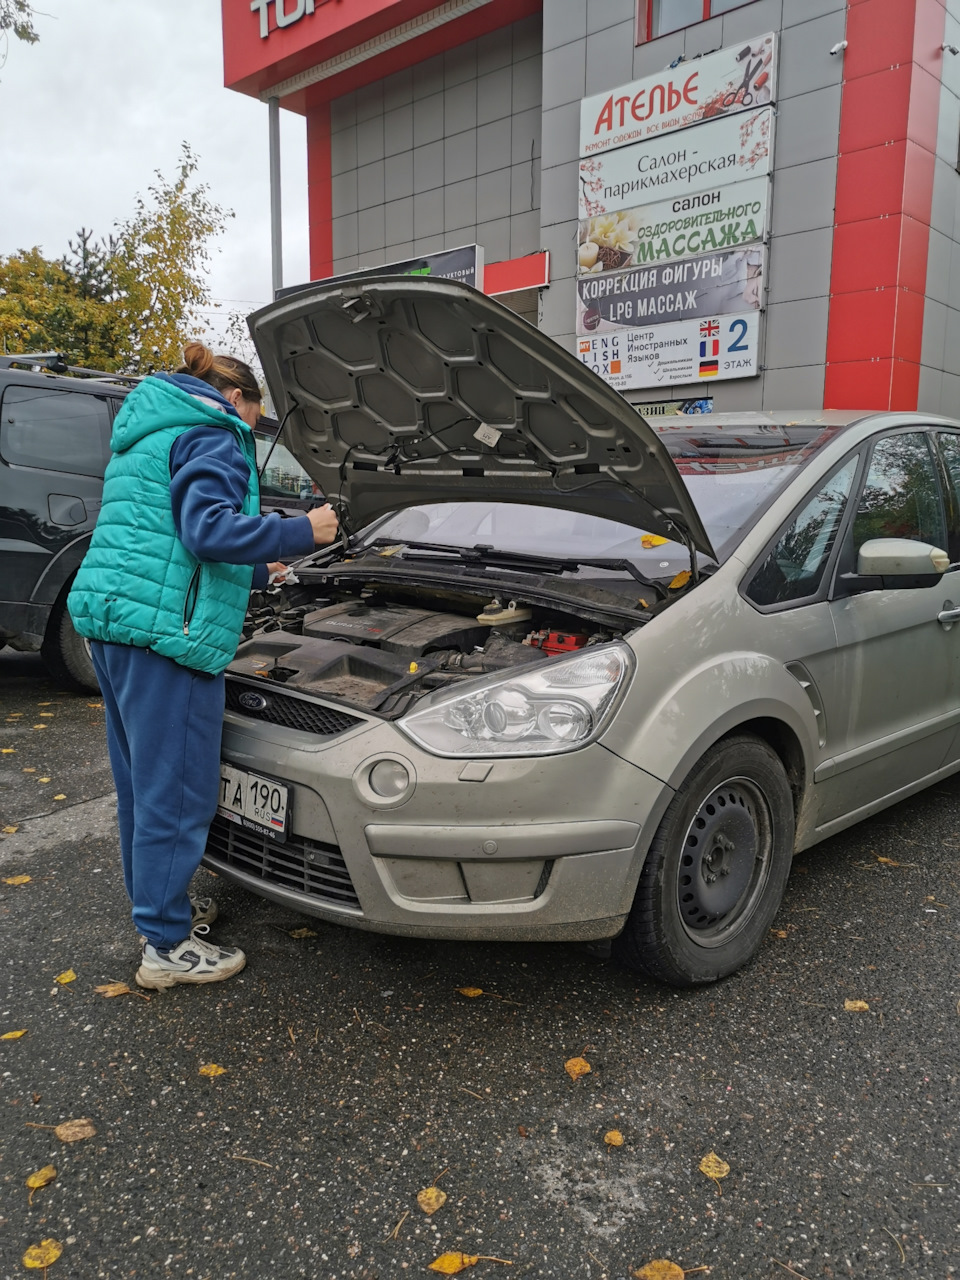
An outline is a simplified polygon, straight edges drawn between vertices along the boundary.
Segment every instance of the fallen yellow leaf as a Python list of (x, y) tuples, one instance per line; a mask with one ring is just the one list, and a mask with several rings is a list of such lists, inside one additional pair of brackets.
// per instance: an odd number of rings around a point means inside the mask
[(103, 709), (104, 704), (101, 701), (96, 703), (88, 703), (87, 706), (93, 709)]
[(16, 753), (16, 749), (12, 748), (0, 748), (0, 753), (5, 754), (11, 754)]
[(300, 939), (308, 937), (314, 937), (318, 936), (316, 932), (311, 929), (304, 927), (302, 927), (288, 932), (290, 937), (296, 939)]
[(38, 730), (45, 730), (48, 726), (44, 723), (33, 724), (33, 729)]
[(40, 715), (42, 717), (50, 718), (54, 717), (55, 713), (45, 712), (41, 712)]
[(622, 1134), (619, 1130), (610, 1130), (604, 1136), (604, 1142), (611, 1147), (621, 1147), (624, 1143), (624, 1138)]
[(718, 1193), (722, 1195), (722, 1188), (719, 1180), (726, 1177), (730, 1172), (730, 1166), (713, 1151), (703, 1157), (698, 1167), (702, 1173), (713, 1180), (717, 1184)]
[(679, 589), (687, 585), (691, 577), (691, 572), (687, 569), (677, 574), (669, 584), (669, 589), (674, 590)]
[(97, 1130), (90, 1119), (84, 1118), (64, 1122), (54, 1127), (54, 1133), (59, 1140), (65, 1143), (71, 1143), (91, 1138), (96, 1135)]
[(54, 704), (50, 701), (45, 701), (43, 702), (39, 702), (35, 705), (42, 707), (52, 705)]
[(677, 1264), (665, 1259), (658, 1259), (652, 1261), (633, 1273), (637, 1280), (683, 1280), (685, 1273)]
[(430, 1269), (443, 1274), (451, 1275), (459, 1273), (469, 1267), (475, 1266), (479, 1260), (479, 1255), (468, 1255), (461, 1252), (449, 1252), (441, 1255), (428, 1265)]
[(447, 1194), (441, 1189), (435, 1186), (430, 1186), (420, 1191), (417, 1195), (417, 1202), (422, 1211), (429, 1216), (443, 1206), (447, 1199)]
[(77, 975), (72, 968), (61, 973), (54, 978), (54, 981), (61, 985), (65, 985), (76, 980)]
[(0, 1040), (11, 1040), (18, 1039), (27, 1034), (26, 1029), (11, 1031), (1, 1034), (0, 1035)]
[(49, 783), (52, 779), (49, 777), (41, 777), (37, 780), (42, 783)]
[(469, 998), (476, 998), (484, 994), (482, 988), (470, 987), (457, 988), (457, 992)]
[(22, 772), (31, 774), (37, 772), (36, 768), (30, 767), (26, 767), (22, 769)]
[(4, 883), (11, 885), (21, 885), (30, 882), (32, 878), (28, 875), (20, 875), (4, 879)]
[(844, 1004), (844, 1010), (850, 1012), (864, 1012), (869, 1011), (869, 1004), (863, 1000), (855, 999), (845, 999)]
[(213, 1063), (204, 1065), (199, 1068), (199, 1074), (211, 1078), (218, 1076), (225, 1073), (228, 1069)]
[[(7, 825), (3, 827), (3, 834), (14, 834), (18, 829), (18, 825)], [(5, 883), (11, 883), (8, 879)]]
[(564, 1062), (564, 1068), (568, 1075), (575, 1081), (585, 1074), (591, 1073), (592, 1069), (589, 1063), (582, 1057), (574, 1057)]
[(889, 858), (881, 856), (877, 856), (877, 862), (883, 866), (898, 867), (902, 864)]
[(641, 538), (641, 544), (644, 549), (652, 549), (667, 543), (668, 539), (658, 535), (645, 534)]
[(30, 1190), (30, 1194), (28, 1198), (28, 1205), (32, 1205), (33, 1197), (36, 1190), (45, 1187), (57, 1177), (57, 1171), (54, 1166), (48, 1165), (32, 1174), (25, 1180), (25, 1184)]
[(66, 795), (62, 793), (54, 795), (53, 799), (56, 801), (66, 800)]
[(136, 996), (149, 1002), (150, 997), (144, 993), (131, 989), (127, 984), (120, 982), (115, 982), (106, 984), (95, 986), (94, 991), (106, 998), (116, 997), (125, 994), (131, 994)]
[(55, 1240), (50, 1238), (42, 1240), (39, 1244), (28, 1247), (23, 1256), (23, 1265), (28, 1269), (45, 1269), (51, 1265), (61, 1256), (63, 1249), (61, 1244)]

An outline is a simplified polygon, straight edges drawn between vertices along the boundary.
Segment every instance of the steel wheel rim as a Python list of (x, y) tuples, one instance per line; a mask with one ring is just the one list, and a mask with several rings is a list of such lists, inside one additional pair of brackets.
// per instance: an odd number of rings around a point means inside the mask
[(770, 878), (773, 848), (773, 825), (769, 804), (761, 787), (746, 777), (732, 777), (713, 789), (700, 805), (685, 834), (681, 850), (677, 875), (677, 906), (683, 932), (700, 947), (719, 947), (741, 932), (746, 925)]

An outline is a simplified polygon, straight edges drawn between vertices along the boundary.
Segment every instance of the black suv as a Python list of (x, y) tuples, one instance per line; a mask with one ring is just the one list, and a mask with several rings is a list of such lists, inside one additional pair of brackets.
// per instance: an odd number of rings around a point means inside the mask
[(75, 632), (66, 608), (66, 597), (89, 542), (99, 510), (113, 419), (125, 395), (139, 379), (69, 367), (55, 352), (36, 355), (0, 356), (0, 587), (0, 642), (19, 650), (40, 651), (52, 676), (69, 687), (96, 692), (98, 685), (86, 642)]
[[(97, 691), (98, 685), (86, 641), (75, 632), (66, 607), (66, 597), (89, 542), (99, 510), (113, 420), (123, 398), (140, 379), (69, 366), (55, 353), (0, 357), (0, 631), (0, 649), (6, 643), (19, 650), (40, 651), (50, 674), (69, 688)], [(278, 422), (263, 417), (254, 435), (263, 476), (262, 508), (296, 515), (323, 500), (305, 472), (277, 439)]]

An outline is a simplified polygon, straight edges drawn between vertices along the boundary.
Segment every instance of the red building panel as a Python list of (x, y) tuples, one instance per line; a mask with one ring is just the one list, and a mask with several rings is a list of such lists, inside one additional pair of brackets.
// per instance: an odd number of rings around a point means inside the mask
[(916, 409), (917, 401), (938, 119), (945, 11), (939, 0), (848, 0), (847, 46), (842, 101), (824, 405), (829, 408)]

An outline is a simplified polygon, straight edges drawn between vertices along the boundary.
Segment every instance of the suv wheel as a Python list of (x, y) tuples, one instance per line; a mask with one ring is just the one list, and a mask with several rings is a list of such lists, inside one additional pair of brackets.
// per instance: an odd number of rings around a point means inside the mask
[(48, 622), (40, 655), (52, 677), (65, 687), (76, 691), (98, 693), (100, 689), (90, 653), (89, 642), (75, 631), (66, 604), (67, 593), (65, 589), (53, 609)]
[(741, 735), (723, 740), (703, 756), (675, 795), (652, 841), (624, 932), (613, 942), (613, 955), (629, 968), (639, 970), (673, 986), (686, 987), (723, 978), (743, 966), (758, 950), (779, 908), (793, 858), (794, 812), (790, 788), (782, 763), (766, 743), (752, 736)]

